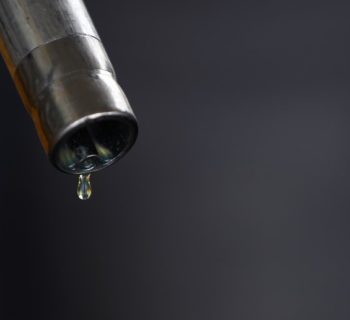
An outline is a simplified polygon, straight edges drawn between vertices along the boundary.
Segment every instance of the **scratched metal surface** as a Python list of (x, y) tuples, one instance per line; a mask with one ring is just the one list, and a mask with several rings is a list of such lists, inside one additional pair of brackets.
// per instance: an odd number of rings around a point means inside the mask
[(3, 35), (7, 48), (9, 54), (13, 61), (14, 65), (18, 65), (23, 58), (34, 49), (42, 45), (66, 36), (76, 34), (90, 35), (98, 39), (98, 35), (82, 0), (58, 0), (54, 1), (50, 0), (0, 0), (0, 31)]

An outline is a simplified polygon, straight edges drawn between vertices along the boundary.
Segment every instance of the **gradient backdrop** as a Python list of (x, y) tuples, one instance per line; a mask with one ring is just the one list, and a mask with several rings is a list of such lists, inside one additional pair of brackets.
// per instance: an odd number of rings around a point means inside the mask
[(0, 130), (0, 162), (2, 170), (0, 182), (0, 318), (6, 320), (18, 319), (53, 320), (271, 320), (350, 319), (350, 146), (350, 4), (346, 1), (228, 1), (86, 0), (87, 5), (140, 123), (140, 137), (130, 153), (116, 165), (93, 176), (94, 198), (86, 203), (76, 198), (76, 180), (55, 170), (47, 160), (30, 119), (21, 102), (2, 60), (0, 64), (1, 121)]

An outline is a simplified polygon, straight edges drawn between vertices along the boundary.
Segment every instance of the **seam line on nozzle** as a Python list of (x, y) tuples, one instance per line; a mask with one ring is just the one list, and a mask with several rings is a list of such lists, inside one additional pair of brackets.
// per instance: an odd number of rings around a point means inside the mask
[(71, 34), (67, 34), (63, 36), (55, 38), (54, 38), (35, 47), (26, 53), (19, 61), (15, 66), (14, 68), (14, 72), (16, 71), (18, 67), (31, 53), (39, 48), (43, 47), (47, 45), (66, 38), (83, 37), (90, 37), (95, 39), (101, 43), (102, 45), (102, 42), (100, 38), (90, 34), (80, 33), (73, 33)]

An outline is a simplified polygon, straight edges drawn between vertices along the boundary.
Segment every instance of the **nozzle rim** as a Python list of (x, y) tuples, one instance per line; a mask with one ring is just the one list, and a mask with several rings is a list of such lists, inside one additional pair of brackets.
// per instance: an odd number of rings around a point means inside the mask
[(138, 133), (138, 123), (134, 115), (132, 114), (120, 112), (116, 112), (104, 112), (92, 114), (86, 116), (72, 123), (62, 131), (60, 135), (56, 139), (51, 148), (48, 152), (49, 159), (53, 166), (61, 172), (71, 175), (80, 175), (80, 172), (73, 172), (64, 170), (63, 168), (59, 166), (56, 160), (58, 151), (62, 144), (66, 141), (75, 133), (86, 126), (90, 124), (98, 122), (102, 122), (105, 120), (116, 120), (121, 121), (127, 124), (129, 129), (128, 134), (127, 142), (123, 150), (113, 159), (104, 165), (99, 167), (95, 169), (89, 170), (88, 174), (89, 173), (97, 172), (115, 163), (125, 155), (132, 147), (135, 143), (137, 139)]

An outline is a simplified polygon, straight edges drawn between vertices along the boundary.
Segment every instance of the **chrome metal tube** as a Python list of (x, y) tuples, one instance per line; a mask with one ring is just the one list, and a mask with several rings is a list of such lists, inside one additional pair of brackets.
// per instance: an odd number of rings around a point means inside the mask
[(113, 163), (127, 152), (136, 140), (137, 132), (137, 122), (126, 97), (117, 82), (113, 68), (82, 0), (0, 0), (0, 49), (27, 109), (31, 115), (42, 143), (53, 164), (61, 171), (72, 174), (88, 173), (99, 170)]

